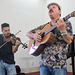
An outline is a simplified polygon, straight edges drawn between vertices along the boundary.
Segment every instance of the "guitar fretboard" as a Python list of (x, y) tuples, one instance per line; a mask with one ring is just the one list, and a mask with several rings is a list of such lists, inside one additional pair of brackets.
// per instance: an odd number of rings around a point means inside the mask
[[(50, 32), (56, 28), (58, 27), (55, 25), (53, 25), (53, 26), (49, 28), (49, 29), (44, 32), (44, 36), (48, 34)], [(70, 18), (70, 14), (65, 17), (62, 19), (65, 21)]]

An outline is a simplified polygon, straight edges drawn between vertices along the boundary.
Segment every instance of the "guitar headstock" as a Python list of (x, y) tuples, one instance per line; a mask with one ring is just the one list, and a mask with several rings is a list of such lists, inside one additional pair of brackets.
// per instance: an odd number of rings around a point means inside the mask
[(70, 18), (73, 17), (75, 17), (75, 11), (74, 11), (62, 19), (65, 21)]
[(73, 11), (70, 15), (70, 17), (75, 17), (75, 11)]

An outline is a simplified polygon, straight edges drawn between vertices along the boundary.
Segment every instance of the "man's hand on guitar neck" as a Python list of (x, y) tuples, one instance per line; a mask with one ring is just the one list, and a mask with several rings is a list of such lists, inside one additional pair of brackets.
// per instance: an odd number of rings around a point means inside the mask
[(66, 33), (65, 37), (64, 35), (63, 37), (64, 41), (68, 44), (70, 44), (72, 41), (72, 37), (68, 34), (66, 29), (66, 25), (63, 19), (59, 19), (56, 24), (57, 28), (60, 30), (61, 34), (65, 34)]
[(57, 27), (60, 31), (62, 33), (66, 32), (66, 25), (63, 19), (59, 19), (56, 24)]

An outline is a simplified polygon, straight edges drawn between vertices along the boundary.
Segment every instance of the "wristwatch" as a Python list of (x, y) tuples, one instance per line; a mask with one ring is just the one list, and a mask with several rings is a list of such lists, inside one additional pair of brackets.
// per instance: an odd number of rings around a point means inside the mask
[(61, 37), (62, 35), (63, 37), (67, 35), (67, 32), (63, 33), (61, 33)]

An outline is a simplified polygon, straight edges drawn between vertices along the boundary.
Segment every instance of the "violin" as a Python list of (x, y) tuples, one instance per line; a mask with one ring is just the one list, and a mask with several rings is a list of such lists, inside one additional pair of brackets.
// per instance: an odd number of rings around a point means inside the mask
[[(0, 48), (4, 46), (7, 42), (10, 42), (15, 45), (16, 41), (17, 40), (21, 41), (21, 40), (20, 38), (15, 36), (14, 34), (10, 34), (10, 36), (6, 37), (4, 37), (4, 38), (6, 42), (0, 46)], [(23, 49), (28, 48), (27, 44), (25, 42), (24, 44), (21, 42), (22, 43), (19, 43), (23, 45), (22, 48), (25, 48)]]
[(5, 41), (8, 42), (12, 42), (10, 43), (15, 44), (16, 43), (16, 39), (17, 40), (21, 41), (19, 37), (17, 37), (13, 34), (10, 34), (10, 36), (4, 37)]

